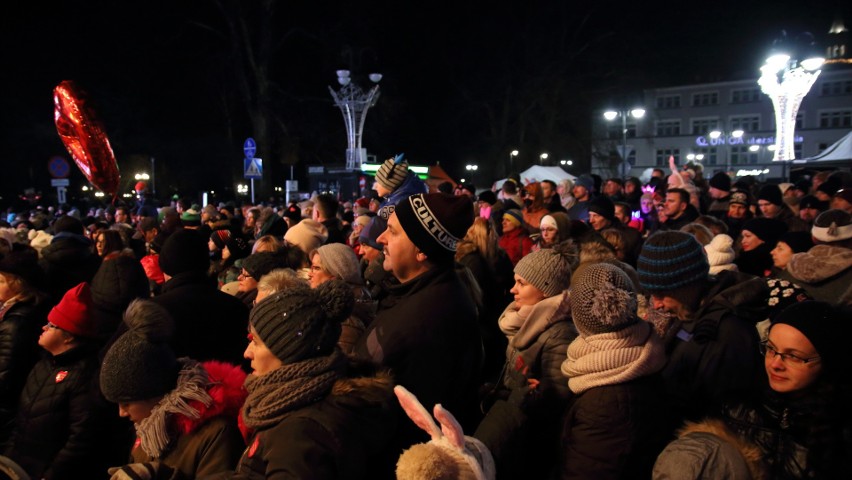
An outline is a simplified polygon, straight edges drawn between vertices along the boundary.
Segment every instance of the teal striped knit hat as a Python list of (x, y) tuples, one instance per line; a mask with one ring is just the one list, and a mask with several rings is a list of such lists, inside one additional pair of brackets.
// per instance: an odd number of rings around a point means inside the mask
[(693, 235), (678, 231), (661, 231), (652, 235), (646, 240), (637, 262), (637, 271), (641, 287), (650, 292), (675, 297), (687, 306), (693, 306), (695, 299), (694, 290), (700, 290), (709, 274), (709, 264), (704, 249)]

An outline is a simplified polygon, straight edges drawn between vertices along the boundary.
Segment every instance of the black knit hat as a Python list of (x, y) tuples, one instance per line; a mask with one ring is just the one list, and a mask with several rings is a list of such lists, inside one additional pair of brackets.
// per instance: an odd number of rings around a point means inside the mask
[(246, 270), (255, 280), (259, 280), (264, 275), (275, 269), (282, 268), (287, 268), (286, 258), (273, 252), (260, 252), (247, 256), (242, 264), (242, 268)]
[(213, 231), (210, 236), (210, 239), (219, 250), (223, 250), (226, 245), (226, 242), (230, 240), (232, 235), (231, 231), (227, 229), (219, 229)]
[(728, 192), (732, 189), (732, 184), (731, 179), (726, 172), (717, 172), (709, 181), (709, 186), (720, 190)]
[(91, 293), (93, 302), (96, 308), (114, 314), (117, 319), (133, 300), (146, 298), (150, 296), (149, 282), (141, 263), (132, 256), (120, 255), (110, 260), (102, 262), (91, 282)]
[(128, 308), (124, 316), (124, 322), (130, 329), (120, 336), (110, 347), (103, 359), (100, 375), (100, 384), (103, 395), (111, 402), (122, 403), (150, 399), (162, 396), (175, 388), (179, 371), (179, 365), (171, 348), (168, 343), (174, 331), (174, 324), (168, 312), (161, 306), (153, 302), (144, 300), (135, 300)]
[(830, 177), (818, 186), (816, 190), (824, 193), (830, 197), (834, 195), (838, 190), (842, 188), (842, 184), (839, 177)]
[(772, 322), (771, 328), (778, 324), (787, 324), (798, 330), (812, 343), (821, 359), (833, 368), (837, 369), (839, 362), (844, 361), (846, 350), (843, 346), (848, 337), (843, 333), (849, 330), (845, 323), (848, 323), (848, 318), (844, 318), (840, 309), (827, 302), (817, 301), (805, 301), (792, 304), (779, 314)]
[(354, 298), (351, 287), (338, 280), (331, 280), (322, 284), (314, 290), (302, 285), (294, 286), (265, 298), (252, 309), (249, 320), (260, 339), (275, 356), (285, 364), (331, 354), (337, 344), (341, 330), (341, 322), (350, 315), (354, 304)]
[(589, 203), (588, 210), (601, 216), (612, 222), (615, 220), (615, 210), (614, 203), (607, 197), (602, 195), (592, 199)]
[(747, 230), (772, 247), (776, 244), (781, 235), (787, 232), (788, 227), (783, 221), (772, 218), (759, 217), (748, 220), (743, 224), (742, 230)]
[(302, 218), (301, 214), (301, 210), (299, 206), (295, 204), (290, 204), (284, 213), (284, 216), (294, 222), (298, 223)]
[(783, 205), (783, 196), (779, 186), (774, 184), (768, 184), (761, 187), (758, 196), (758, 200), (764, 200), (770, 203), (777, 205)]
[(778, 242), (782, 242), (789, 246), (794, 253), (799, 253), (808, 251), (814, 246), (811, 233), (809, 232), (793, 231), (795, 232), (787, 232), (783, 234), (778, 238)]
[(451, 262), (454, 257), (458, 242), (462, 239), (473, 222), (473, 207), (470, 199), (467, 195), (457, 196), (439, 193), (413, 195), (397, 204), (395, 212), (402, 228), (410, 239), (431, 261), (441, 263)]
[(578, 276), (576, 283), (571, 292), (571, 307), (573, 320), (578, 331), (582, 336), (586, 336), (617, 331), (634, 324), (638, 321), (637, 312), (637, 301), (633, 283), (623, 270), (613, 265), (606, 263), (598, 263), (585, 268)]
[(652, 235), (646, 240), (637, 262), (637, 270), (641, 287), (652, 293), (659, 293), (674, 297), (688, 307), (694, 307), (700, 293), (709, 274), (709, 264), (704, 249), (693, 235), (678, 231), (661, 231)]
[(387, 159), (380, 167), (377, 171), (375, 177), (377, 183), (387, 189), (393, 191), (400, 187), (406, 178), (408, 173), (408, 165), (407, 161), (403, 159), (403, 153), (391, 158)]
[(162, 270), (166, 275), (173, 276), (187, 272), (205, 272), (209, 267), (209, 258), (207, 242), (207, 238), (197, 230), (185, 229), (180, 229), (168, 236), (161, 250), (159, 257), (159, 263)]
[(487, 204), (492, 205), (497, 202), (497, 198), (494, 192), (490, 190), (485, 190), (478, 195), (478, 200)]
[(829, 201), (821, 201), (816, 197), (812, 195), (805, 195), (800, 199), (799, 206), (800, 209), (813, 208), (822, 211), (829, 210)]
[(57, 219), (53, 225), (53, 229), (54, 235), (64, 232), (67, 232), (80, 235), (84, 234), (84, 228), (83, 223), (79, 219), (69, 215), (63, 215)]

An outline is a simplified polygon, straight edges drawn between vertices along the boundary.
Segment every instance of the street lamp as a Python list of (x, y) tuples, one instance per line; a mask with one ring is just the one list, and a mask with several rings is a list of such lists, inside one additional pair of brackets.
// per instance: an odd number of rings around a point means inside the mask
[[(794, 145), (796, 116), (801, 103), (818, 76), (825, 59), (816, 53), (813, 36), (806, 32), (796, 39), (796, 43), (803, 44), (804, 48), (798, 53), (802, 60), (791, 57), (794, 52), (777, 50), (770, 55), (760, 69), (761, 73), (758, 84), (763, 92), (769, 96), (772, 101), (775, 113), (776, 131), (775, 139), (777, 148), (772, 161), (790, 161), (795, 158)], [(803, 36), (808, 37), (810, 41), (804, 42)]]
[(560, 160), (560, 164), (564, 166), (571, 166), (573, 165), (573, 161), (572, 160), (568, 160), (564, 159), (562, 160)]
[(620, 116), (622, 120), (622, 148), (621, 152), (622, 162), (622, 178), (626, 178), (630, 166), (628, 162), (627, 147), (626, 143), (627, 139), (627, 117), (629, 116), (638, 119), (643, 118), (646, 112), (643, 108), (635, 108), (630, 110), (621, 110), (619, 111), (611, 110), (604, 112), (604, 118), (608, 121), (612, 121)]
[(716, 130), (711, 131), (708, 135), (711, 139), (728, 146), (725, 150), (725, 163), (726, 171), (729, 171), (731, 167), (731, 155), (730, 146), (734, 143), (743, 143), (738, 139), (741, 139), (745, 132), (741, 129), (736, 129), (731, 131), (729, 137), (724, 131)]
[(473, 164), (469, 164), (464, 168), (469, 171), (474, 171), (478, 170), (478, 165)]
[(541, 153), (539, 157), (540, 159), (540, 164), (543, 164), (543, 162), (545, 159), (546, 161), (549, 155), (548, 154), (548, 153)]
[(510, 173), (512, 169), (513, 163), (513, 157), (517, 157), (519, 155), (519, 151), (517, 150), (511, 150), (509, 154), (509, 161), (510, 159), (509, 167), (509, 171), (506, 173)]
[(134, 178), (138, 181), (143, 180), (147, 181), (150, 178), (148, 174), (143, 172), (142, 173), (138, 173), (134, 175)]
[(697, 161), (701, 161), (705, 158), (704, 154), (698, 153), (700, 154), (691, 153), (687, 154), (686, 158), (691, 161), (693, 160)]
[(369, 90), (365, 91), (355, 84), (351, 79), (349, 70), (337, 70), (337, 79), (341, 87), (337, 92), (330, 86), (328, 87), (336, 105), (340, 108), (346, 125), (348, 146), (346, 153), (346, 170), (360, 170), (362, 165), (366, 160), (366, 150), (362, 148), (362, 134), (366, 115), (370, 107), (374, 106), (379, 96), (379, 87), (378, 82), (382, 79), (382, 75), (378, 73), (369, 74), (368, 78), (374, 85)]

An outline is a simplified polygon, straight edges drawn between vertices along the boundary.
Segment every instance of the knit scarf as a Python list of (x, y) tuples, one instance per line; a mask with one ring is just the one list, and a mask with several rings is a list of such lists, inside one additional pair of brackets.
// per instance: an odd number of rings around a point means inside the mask
[(332, 355), (314, 358), (282, 366), (271, 372), (261, 376), (249, 375), (244, 384), (248, 394), (242, 413), (245, 425), (254, 429), (261, 429), (276, 424), (290, 412), (324, 398), (331, 389), (335, 381), (339, 379), (345, 366), (345, 357), (336, 350)]
[(200, 412), (188, 404), (192, 401), (197, 401), (208, 407), (213, 401), (207, 390), (209, 383), (208, 373), (199, 362), (188, 358), (182, 358), (177, 360), (181, 365), (176, 386), (172, 391), (166, 394), (152, 410), (150, 416), (136, 425), (136, 432), (143, 450), (150, 456), (156, 458), (160, 457), (172, 441), (169, 431), (168, 419), (170, 415), (182, 415), (192, 419), (200, 418)]
[(572, 392), (579, 394), (594, 387), (619, 384), (654, 373), (662, 369), (666, 361), (664, 346), (660, 338), (654, 333), (651, 324), (640, 321), (620, 331), (575, 338), (568, 348), (568, 357), (561, 366), (561, 372), (569, 378), (568, 385)]

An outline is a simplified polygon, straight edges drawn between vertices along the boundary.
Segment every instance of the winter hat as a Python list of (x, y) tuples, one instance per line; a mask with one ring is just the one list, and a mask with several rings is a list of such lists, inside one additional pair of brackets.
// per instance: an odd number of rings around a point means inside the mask
[(324, 244), (328, 238), (328, 229), (322, 224), (311, 219), (306, 218), (301, 220), (299, 223), (289, 228), (284, 236), (284, 240), (290, 244), (296, 246), (307, 254)]
[(102, 262), (91, 282), (90, 288), (93, 304), (98, 308), (114, 314), (118, 318), (132, 300), (150, 297), (149, 283), (145, 271), (140, 262), (131, 256), (120, 255), (110, 260)]
[(351, 285), (363, 285), (363, 280), (361, 276), (359, 261), (352, 248), (344, 244), (338, 243), (335, 243), (322, 246), (316, 250), (316, 254), (319, 255), (323, 269), (335, 277)]
[(514, 224), (518, 227), (523, 225), (523, 216), (521, 211), (517, 209), (507, 209), (504, 213), (502, 218), (507, 220)]
[(748, 220), (743, 224), (742, 230), (747, 230), (769, 245), (774, 247), (778, 240), (787, 230), (787, 226), (783, 221), (772, 218), (759, 217)]
[(176, 387), (179, 365), (171, 348), (168, 343), (174, 331), (174, 324), (168, 312), (161, 306), (151, 301), (137, 300), (130, 304), (124, 315), (124, 322), (128, 328), (110, 347), (103, 359), (100, 376), (101, 391), (108, 400), (115, 403), (124, 403), (155, 398), (164, 395)]
[(751, 205), (751, 200), (749, 194), (745, 191), (734, 191), (731, 195), (729, 202), (729, 204), (739, 204), (747, 206)]
[(787, 232), (783, 234), (778, 238), (778, 242), (782, 242), (789, 246), (794, 253), (799, 253), (809, 251), (814, 245), (812, 239), (811, 233), (809, 232), (793, 231), (795, 232)]
[[(51, 243), (53, 236), (43, 230), (38, 230), (35, 234), (30, 241), (30, 246), (34, 248), (40, 254), (41, 250), (46, 247)], [(30, 232), (34, 232), (32, 229)]]
[(575, 186), (581, 186), (585, 188), (590, 192), (594, 191), (594, 187), (595, 183), (593, 178), (587, 175), (580, 175), (575, 181)]
[(248, 256), (243, 260), (242, 267), (247, 272), (257, 281), (264, 275), (277, 268), (287, 268), (286, 258), (275, 253), (269, 252), (259, 252)]
[(620, 268), (607, 263), (598, 263), (588, 266), (578, 277), (571, 293), (571, 307), (573, 320), (578, 331), (582, 336), (586, 336), (617, 331), (634, 324), (638, 321), (637, 312), (637, 300), (632, 282), (626, 274)]
[(69, 215), (62, 215), (53, 225), (53, 229), (54, 235), (65, 232), (82, 235), (84, 234), (84, 227), (82, 223), (79, 219)]
[(717, 172), (709, 181), (709, 186), (725, 192), (730, 192), (732, 187), (731, 177), (725, 172)]
[(733, 249), (734, 240), (728, 234), (719, 234), (714, 237), (711, 242), (704, 246), (710, 268), (710, 274), (715, 275), (724, 270), (730, 270), (736, 255)]
[(646, 240), (637, 262), (637, 271), (641, 287), (652, 293), (662, 293), (676, 299), (689, 308), (694, 307), (698, 301), (709, 273), (709, 264), (703, 248), (693, 235), (677, 231), (661, 231), (652, 235)]
[(92, 314), (92, 295), (88, 284), (84, 282), (66, 292), (61, 300), (48, 314), (48, 322), (76, 336), (92, 338), (97, 337), (97, 327)]
[(613, 202), (607, 196), (598, 196), (589, 202), (588, 210), (592, 213), (595, 213), (603, 217), (612, 222), (615, 220), (615, 210)]
[(841, 310), (827, 302), (817, 301), (805, 301), (795, 303), (784, 310), (775, 318), (770, 329), (778, 324), (787, 324), (800, 331), (812, 343), (820, 357), (833, 368), (837, 368), (846, 353), (843, 345), (847, 336), (842, 334), (847, 330), (844, 324), (849, 318), (843, 318)]
[(192, 208), (186, 210), (181, 214), (180, 219), (183, 224), (187, 226), (200, 226), (201, 221), (201, 217), (199, 211)]
[(249, 321), (261, 340), (278, 359), (287, 364), (331, 354), (334, 350), (341, 332), (341, 322), (350, 315), (354, 304), (354, 298), (351, 287), (338, 280), (331, 280), (314, 289), (299, 285), (274, 293), (257, 304), (251, 311)]
[(830, 243), (845, 240), (852, 238), (852, 215), (842, 210), (832, 209), (821, 213), (815, 220), (811, 232), (813, 238), (825, 243)]
[(550, 215), (545, 215), (541, 218), (540, 225), (541, 230), (546, 227), (552, 228), (558, 231), (559, 227), (554, 217)]
[(408, 170), (408, 165), (407, 161), (403, 159), (404, 154), (399, 154), (392, 158), (387, 159), (380, 167), (376, 173), (375, 178), (379, 185), (391, 191), (395, 190), (401, 186), (407, 176)]
[(563, 242), (555, 245), (551, 248), (542, 249), (531, 253), (523, 257), (514, 268), (514, 272), (539, 290), (547, 297), (555, 296), (570, 287), (572, 270), (569, 256), (570, 252), (567, 243)]
[(210, 240), (214, 243), (217, 249), (221, 250), (225, 247), (227, 242), (231, 239), (232, 234), (229, 230), (225, 229), (220, 229), (212, 232), (210, 236)]
[(367, 215), (363, 214), (356, 217), (353, 220), (353, 226), (358, 225), (365, 227), (369, 224), (372, 218), (373, 217), (371, 217)]
[(246, 239), (238, 234), (232, 234), (230, 238), (225, 245), (229, 250), (231, 258), (234, 260), (244, 258), (250, 254), (252, 246), (248, 242)]
[(180, 229), (167, 237), (159, 256), (159, 263), (163, 272), (172, 277), (185, 272), (205, 272), (209, 267), (209, 258), (207, 242), (203, 235), (196, 230), (186, 229)]
[(840, 179), (837, 177), (829, 177), (827, 180), (819, 185), (816, 190), (824, 193), (830, 197), (834, 195), (842, 186)]
[(852, 188), (840, 188), (833, 196), (833, 197), (842, 199), (849, 203), (852, 203)]
[(767, 184), (762, 187), (759, 192), (758, 196), (758, 200), (764, 200), (773, 204), (778, 205), (783, 205), (783, 196), (781, 191), (778, 185), (771, 184)]
[(46, 278), (44, 272), (38, 264), (38, 252), (33, 248), (24, 248), (20, 250), (14, 250), (8, 253), (0, 259), (0, 273), (10, 274), (20, 278), (29, 286), (37, 289), (44, 286)]
[(284, 211), (284, 217), (289, 219), (293, 222), (299, 222), (302, 218), (301, 214), (301, 210), (298, 205), (292, 204)]
[(473, 222), (473, 208), (471, 199), (467, 195), (457, 196), (441, 193), (415, 194), (397, 203), (395, 212), (400, 225), (414, 245), (418, 247), (431, 260), (439, 263), (452, 262), (458, 243), (464, 236)]
[(768, 294), (766, 303), (769, 309), (768, 317), (770, 321), (774, 321), (785, 309), (795, 303), (801, 302), (812, 299), (805, 291), (802, 287), (790, 281), (777, 278), (765, 278)]
[(359, 236), (359, 243), (369, 246), (378, 250), (383, 250), (383, 245), (377, 242), (377, 238), (385, 231), (387, 225), (385, 220), (378, 216), (374, 216), (371, 220), (369, 224), (362, 230)]
[(487, 204), (492, 205), (497, 202), (497, 196), (493, 191), (489, 190), (485, 190), (478, 195), (478, 200)]
[(800, 199), (799, 206), (800, 209), (812, 208), (824, 211), (829, 209), (829, 202), (825, 201), (821, 201), (812, 195), (806, 195)]

